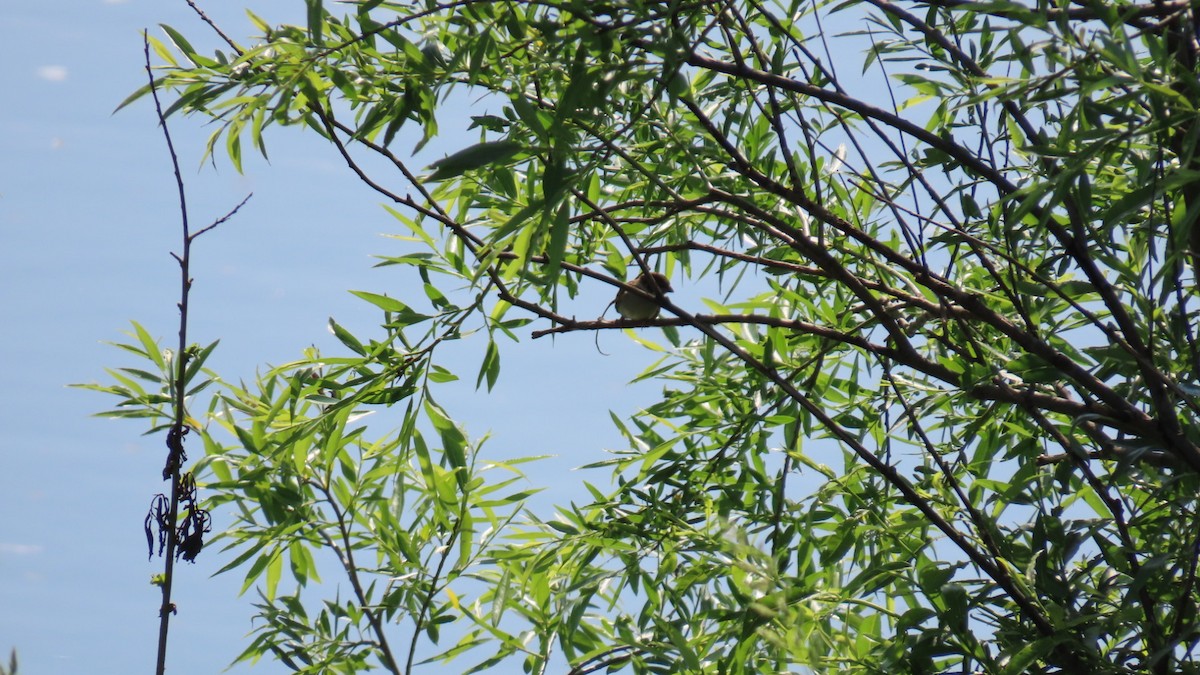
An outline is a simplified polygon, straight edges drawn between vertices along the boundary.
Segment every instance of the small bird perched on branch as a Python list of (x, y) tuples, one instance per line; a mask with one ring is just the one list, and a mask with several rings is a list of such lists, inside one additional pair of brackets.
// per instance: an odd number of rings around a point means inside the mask
[[(613, 303), (617, 312), (625, 319), (634, 320), (648, 320), (657, 317), (660, 309), (659, 304), (652, 299), (622, 288), (618, 292)], [(673, 291), (668, 278), (663, 274), (656, 272), (640, 274), (628, 284), (658, 298)]]

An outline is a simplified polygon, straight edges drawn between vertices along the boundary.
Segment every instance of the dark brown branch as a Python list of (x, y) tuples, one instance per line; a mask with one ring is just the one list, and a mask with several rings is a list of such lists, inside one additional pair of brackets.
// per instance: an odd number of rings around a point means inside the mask
[(187, 346), (187, 329), (188, 301), (191, 282), (189, 275), (189, 252), (192, 239), (189, 232), (186, 192), (177, 157), (159, 98), (150, 63), (148, 32), (143, 31), (145, 67), (150, 83), (150, 89), (159, 123), (163, 133), (172, 163), (178, 194), (183, 236), (183, 252), (177, 258), (181, 272), (179, 338), (175, 362), (176, 371), (173, 375), (174, 420), (168, 435), (168, 456), (163, 478), (171, 481), (170, 500), (165, 524), (169, 529), (167, 533), (163, 576), (160, 586), (162, 598), (159, 611), (159, 629), (156, 662), (156, 674), (163, 675), (166, 669), (166, 656), (170, 619), (175, 610), (172, 600), (176, 542), (175, 530), (179, 516), (180, 490), (180, 468), (184, 459), (183, 442), (186, 414), (184, 405), (185, 387), (184, 381), (188, 359)]
[[(190, 250), (196, 239), (231, 218), (250, 199), (250, 194), (223, 217), (193, 233), (190, 228), (185, 186), (180, 170), (178, 158), (159, 97), (151, 64), (148, 33), (143, 31), (144, 65), (157, 118), (169, 153), (177, 189), (182, 233), (182, 251), (178, 254), (172, 253), (180, 268), (180, 285), (178, 342), (172, 366), (171, 383), (173, 422), (166, 436), (167, 456), (162, 476), (171, 483), (169, 503), (165, 516), (157, 525), (166, 532), (160, 532), (160, 541), (166, 544), (160, 552), (164, 557), (164, 569), (160, 586), (161, 596), (156, 664), (156, 674), (165, 674), (170, 618), (176, 611), (172, 599), (175, 562), (180, 551), (186, 561), (194, 559), (203, 545), (202, 536), (207, 530), (207, 517), (195, 504), (194, 480), (181, 470), (186, 458), (183, 441), (188, 432), (186, 402), (187, 371), (191, 353), (188, 348), (188, 326), (191, 280), (190, 273)], [(186, 500), (189, 515), (180, 529), (180, 506)]]
[(240, 57), (244, 52), (227, 34), (223, 32), (217, 24), (196, 4), (194, 0), (185, 0), (189, 6), (199, 17), (203, 21)]
[[(1014, 9), (1003, 4), (978, 2), (970, 0), (923, 0), (922, 4), (938, 7), (968, 11), (1003, 18), (1026, 20), (1031, 16), (1042, 16), (1049, 22), (1054, 22), (1064, 18), (1071, 21), (1089, 21), (1096, 20), (1100, 17), (1095, 10), (1086, 6), (1063, 8), (1052, 5), (1047, 7), (1022, 7)], [(1160, 18), (1169, 16), (1190, 6), (1189, 0), (1164, 0), (1166, 1), (1143, 4), (1130, 4), (1114, 3), (1114, 10), (1127, 23), (1144, 30), (1151, 26), (1145, 19)]]
[[(1088, 459), (1102, 461), (1109, 461), (1121, 463), (1145, 463), (1152, 466), (1163, 468), (1179, 469), (1185, 467), (1181, 460), (1171, 454), (1160, 451), (1145, 451), (1115, 444), (1106, 449), (1089, 451), (1085, 454)], [(1040, 465), (1051, 465), (1069, 461), (1076, 461), (1080, 459), (1075, 455), (1068, 453), (1048, 454), (1044, 453), (1037, 456), (1035, 461)]]

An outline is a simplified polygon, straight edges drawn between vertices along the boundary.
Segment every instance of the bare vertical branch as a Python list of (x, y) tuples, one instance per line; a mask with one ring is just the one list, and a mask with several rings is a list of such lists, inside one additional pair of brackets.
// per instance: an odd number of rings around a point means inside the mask
[[(164, 558), (164, 571), (159, 583), (161, 593), (160, 616), (155, 674), (162, 675), (166, 669), (166, 657), (171, 615), (177, 611), (172, 598), (175, 563), (179, 557), (192, 562), (203, 546), (203, 536), (209, 529), (209, 514), (197, 504), (194, 478), (181, 468), (187, 460), (184, 441), (190, 430), (186, 405), (187, 373), (192, 354), (188, 344), (188, 315), (191, 283), (190, 270), (191, 245), (197, 238), (229, 219), (249, 200), (250, 194), (228, 213), (195, 233), (191, 233), (185, 186), (177, 155), (158, 94), (157, 86), (150, 60), (149, 34), (143, 30), (145, 67), (158, 121), (169, 153), (178, 193), (182, 236), (182, 249), (180, 254), (171, 253), (180, 268), (180, 285), (178, 341), (173, 360), (169, 362), (173, 369), (171, 385), (173, 421), (167, 435), (167, 458), (161, 475), (172, 484), (166, 512), (156, 518), (160, 541), (166, 545), (158, 551)], [(147, 517), (147, 536), (150, 537), (151, 518)], [(180, 523), (181, 503), (187, 514)]]
[[(190, 282), (189, 272), (190, 232), (185, 186), (180, 171), (178, 159), (157, 91), (157, 85), (151, 65), (148, 33), (143, 31), (145, 66), (158, 120), (170, 155), (178, 193), (183, 242), (182, 256), (175, 256), (180, 266), (181, 278), (179, 338), (175, 361), (176, 375), (173, 385), (174, 401), (174, 418), (167, 440), (168, 454), (162, 477), (172, 482), (166, 523), (173, 529), (178, 521), (180, 468), (186, 457), (183, 446), (185, 422), (184, 380), (187, 362), (187, 323)], [(167, 533), (163, 575), (160, 585), (162, 599), (159, 612), (160, 619), (156, 660), (156, 675), (165, 673), (170, 617), (177, 610), (172, 602), (176, 541), (173, 530)]]

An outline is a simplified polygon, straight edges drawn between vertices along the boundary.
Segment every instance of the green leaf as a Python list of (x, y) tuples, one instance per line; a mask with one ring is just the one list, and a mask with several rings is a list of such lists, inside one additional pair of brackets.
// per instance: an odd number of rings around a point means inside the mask
[(428, 376), (430, 380), (436, 383), (444, 383), (458, 380), (459, 378), (450, 371), (440, 366), (432, 365), (428, 373)]
[(1004, 668), (1001, 672), (1004, 675), (1022, 675), (1035, 669), (1035, 664), (1050, 654), (1051, 650), (1057, 645), (1063, 642), (1063, 638), (1052, 636), (1030, 641), (1009, 658)]
[(676, 649), (682, 659), (687, 672), (701, 672), (703, 668), (695, 651), (677, 627), (670, 621), (656, 617), (655, 622), (657, 627), (667, 634), (669, 641)]
[(134, 328), (136, 337), (137, 337), (144, 351), (144, 355), (157, 365), (162, 371), (167, 372), (167, 365), (161, 349), (158, 344), (142, 326), (136, 322), (131, 322)]
[(340, 325), (331, 317), (328, 321), (328, 325), (331, 331), (342, 343), (353, 351), (361, 356), (367, 355), (367, 350), (356, 337)]
[(282, 578), (283, 560), (283, 556), (277, 551), (268, 557), (268, 562), (266, 568), (266, 595), (269, 600), (276, 597), (279, 582)]
[(492, 238), (495, 241), (501, 241), (514, 232), (527, 220), (532, 216), (542, 211), (544, 203), (540, 200), (536, 200), (522, 208), (494, 231)]
[(199, 66), (203, 65), (197, 61), (197, 53), (188, 40), (180, 33), (169, 25), (160, 23), (159, 26), (167, 35), (176, 48), (195, 65)]
[(477, 377), (476, 386), (477, 390), (486, 377), (487, 385), (487, 390), (490, 392), (493, 388), (500, 372), (500, 357), (498, 347), (494, 341), (490, 339)]
[(445, 456), (451, 468), (455, 470), (455, 475), (461, 487), (465, 489), (467, 461), (466, 459), (467, 443), (465, 436), (444, 411), (432, 399), (427, 397), (424, 404), (424, 409), (428, 418), (440, 435)]
[(518, 142), (510, 140), (501, 140), (478, 143), (432, 163), (426, 168), (433, 171), (424, 180), (428, 182), (437, 182), (458, 176), (467, 171), (490, 165), (507, 163), (523, 151), (526, 147)]
[[(149, 83), (140, 87), (120, 102), (116, 108), (111, 112), (114, 114), (137, 100), (150, 93), (151, 89), (151, 85)], [(161, 86), (161, 80), (156, 80), (156, 86)]]
[(307, 21), (307, 27), (310, 39), (317, 45), (324, 45), (324, 40), (325, 14), (322, 0), (305, 0)]
[(551, 234), (547, 252), (549, 260), (546, 270), (548, 284), (554, 284), (561, 270), (561, 266), (567, 251), (568, 236), (570, 231), (570, 209), (568, 203), (563, 203), (557, 210), (551, 229)]
[(433, 317), (417, 312), (399, 300), (387, 296), (365, 291), (356, 291), (352, 290), (351, 293), (386, 311), (391, 315), (389, 321), (390, 325), (403, 327), (423, 322)]
[(421, 474), (425, 482), (427, 492), (433, 495), (439, 495), (443, 492), (439, 475), (435, 470), (430, 451), (421, 434), (414, 432), (412, 438), (413, 448)]

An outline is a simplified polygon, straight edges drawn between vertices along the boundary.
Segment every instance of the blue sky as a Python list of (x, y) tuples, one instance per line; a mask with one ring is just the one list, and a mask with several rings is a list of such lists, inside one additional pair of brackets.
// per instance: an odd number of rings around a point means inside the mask
[[(184, 32), (197, 45), (216, 45), (183, 0), (71, 0), (57, 3), (5, 3), (0, 9), (0, 83), (7, 102), (0, 110), (0, 278), (0, 493), (0, 653), (16, 647), (24, 673), (149, 672), (153, 669), (158, 593), (148, 582), (162, 563), (147, 562), (142, 521), (153, 496), (167, 487), (158, 479), (164, 450), (161, 436), (144, 437), (138, 424), (90, 417), (112, 402), (67, 384), (103, 380), (103, 368), (133, 364), (104, 341), (119, 341), (134, 319), (169, 344), (176, 330), (178, 271), (168, 252), (179, 249), (178, 210), (169, 160), (147, 99), (113, 115), (114, 107), (145, 80), (140, 29), (166, 22)], [(216, 170), (198, 164), (208, 131), (196, 120), (174, 119), (172, 129), (186, 178), (193, 224), (206, 225), (253, 191), (254, 197), (236, 218), (201, 239), (193, 248), (192, 339), (222, 344), (210, 364), (228, 380), (253, 379), (256, 368), (297, 358), (308, 344), (333, 344), (324, 327), (330, 315), (356, 330), (369, 331), (375, 312), (345, 291), (355, 288), (405, 297), (405, 278), (398, 269), (372, 269), (372, 255), (398, 252), (393, 241), (380, 236), (398, 229), (375, 195), (355, 180), (328, 145), (301, 129), (273, 129), (268, 137), (271, 163), (251, 157), (242, 176), (220, 161)], [(590, 335), (568, 335), (505, 347), (501, 382), (493, 396), (477, 395), (471, 387), (484, 343), (465, 341), (448, 362), (467, 383), (447, 387), (439, 402), (465, 423), (472, 437), (493, 433), (486, 449), (499, 457), (556, 454), (529, 472), (533, 486), (552, 486), (545, 499), (566, 502), (583, 476), (563, 472), (597, 459), (620, 442), (609, 421), (609, 409), (624, 416), (647, 402), (655, 387), (630, 388), (625, 384), (654, 358), (616, 332), (600, 338), (608, 357), (597, 354)], [(244, 646), (253, 594), (238, 598), (239, 576), (209, 578), (225, 561), (216, 550), (205, 550), (196, 565), (179, 568), (169, 672), (219, 673)], [(230, 34), (244, 38), (252, 29), (242, 10), (248, 3), (219, 0), (202, 5)], [(249, 7), (272, 23), (303, 21), (302, 1), (256, 0)], [(413, 165), (418, 167), (476, 140), (473, 135), (444, 132)], [(579, 297), (572, 313), (597, 316), (609, 299), (605, 293)], [(266, 663), (234, 672), (279, 673), (285, 669)], [(417, 138), (401, 138), (393, 147), (410, 149)]]

